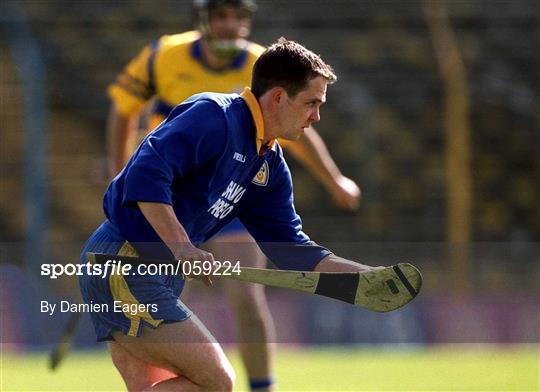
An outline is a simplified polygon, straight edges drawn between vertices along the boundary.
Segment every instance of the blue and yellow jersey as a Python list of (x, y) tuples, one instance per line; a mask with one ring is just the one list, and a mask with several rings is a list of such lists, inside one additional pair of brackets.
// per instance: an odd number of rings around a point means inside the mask
[(233, 60), (230, 67), (219, 71), (215, 71), (207, 67), (202, 56), (200, 32), (191, 31), (186, 33), (164, 36), (154, 43), (144, 48), (125, 68), (114, 83), (108, 87), (108, 93), (120, 114), (130, 116), (138, 114), (149, 100), (155, 97), (152, 109), (152, 116), (148, 129), (152, 129), (160, 123), (174, 107), (192, 95), (206, 91), (224, 93), (241, 92), (243, 87), (250, 84), (252, 67), (258, 57), (264, 50), (262, 46), (252, 43)]
[(294, 208), (291, 175), (278, 144), (261, 145), (264, 138), (264, 124), (260, 107), (250, 90), (246, 89), (242, 95), (206, 93), (193, 96), (174, 109), (164, 122), (145, 138), (120, 174), (111, 182), (104, 198), (104, 210), (107, 217), (123, 237), (135, 247), (141, 256), (145, 251), (139, 248), (140, 244), (161, 243), (161, 239), (146, 220), (136, 203), (141, 201), (170, 204), (194, 245), (205, 242), (235, 218), (239, 218), (268, 257), (278, 266), (285, 269), (312, 270), (321, 259), (331, 252), (314, 244), (302, 230), (301, 221)]

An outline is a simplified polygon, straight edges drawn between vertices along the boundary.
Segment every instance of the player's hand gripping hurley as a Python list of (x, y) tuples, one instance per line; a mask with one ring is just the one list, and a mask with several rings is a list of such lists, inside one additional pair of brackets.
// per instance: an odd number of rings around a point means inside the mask
[[(248, 282), (263, 284), (269, 286), (285, 288), (325, 296), (346, 302), (367, 309), (378, 312), (388, 312), (404, 306), (417, 296), (422, 286), (422, 277), (417, 268), (407, 263), (401, 263), (390, 267), (364, 272), (311, 272), (276, 270), (242, 267), (239, 274), (233, 273), (229, 275), (224, 274), (224, 267), (214, 272), (223, 274), (217, 276)], [(50, 368), (54, 371), (65, 356), (74, 333), (80, 313), (75, 313), (64, 332), (61, 341), (52, 352), (50, 358)], [(133, 257), (88, 253), (87, 257), (90, 263), (105, 263), (109, 260), (120, 260), (125, 264), (134, 264), (145, 263), (149, 264), (172, 263), (169, 261), (151, 260)]]
[[(378, 312), (388, 312), (399, 308), (405, 305), (418, 295), (422, 285), (422, 278), (418, 269), (409, 263), (401, 263), (390, 267), (363, 272), (310, 272), (267, 269), (242, 267), (239, 274), (233, 273), (228, 275), (218, 273), (224, 272), (218, 269), (215, 276), (295, 290), (325, 296), (346, 302), (367, 309)], [(88, 260), (92, 263), (105, 263), (109, 260), (121, 260), (123, 264), (155, 264), (172, 263), (169, 261), (144, 259), (144, 258), (111, 255), (95, 253), (87, 253)]]

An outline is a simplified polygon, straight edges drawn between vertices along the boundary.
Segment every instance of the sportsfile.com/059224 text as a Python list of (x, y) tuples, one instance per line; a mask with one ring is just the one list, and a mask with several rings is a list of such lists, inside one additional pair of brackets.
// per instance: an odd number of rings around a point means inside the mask
[(239, 275), (241, 272), (240, 261), (233, 262), (229, 261), (200, 261), (198, 260), (186, 262), (179, 260), (175, 263), (131, 264), (123, 263), (121, 259), (111, 259), (102, 264), (75, 264), (71, 263), (63, 264), (41, 264), (41, 276), (47, 276), (51, 279), (56, 279), (60, 276), (80, 276), (85, 275), (100, 276), (104, 278), (111, 274), (132, 275), (147, 275), (151, 276), (160, 275), (170, 275), (195, 276), (205, 275), (222, 276)]

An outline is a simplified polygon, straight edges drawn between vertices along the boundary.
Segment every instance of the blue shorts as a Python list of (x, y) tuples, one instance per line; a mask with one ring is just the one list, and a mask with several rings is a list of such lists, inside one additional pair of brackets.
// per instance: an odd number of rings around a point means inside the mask
[[(156, 328), (162, 323), (169, 323), (182, 321), (188, 318), (193, 313), (178, 299), (185, 282), (180, 276), (170, 275), (140, 275), (134, 267), (128, 274), (122, 274), (106, 272), (104, 277), (87, 274), (80, 276), (80, 286), (82, 297), (85, 303), (90, 305), (89, 310), (98, 341), (112, 340), (112, 331), (122, 331), (125, 335), (139, 337), (144, 327)], [(104, 253), (128, 256), (137, 256), (137, 252), (134, 247), (121, 236), (118, 231), (110, 222), (106, 221), (94, 232), (85, 245), (81, 255), (81, 263), (86, 264), (86, 252)]]
[(243, 232), (247, 232), (247, 229), (245, 227), (238, 218), (235, 218), (224, 227), (217, 233), (215, 234), (213, 238), (215, 238), (226, 235), (230, 234), (234, 234)]

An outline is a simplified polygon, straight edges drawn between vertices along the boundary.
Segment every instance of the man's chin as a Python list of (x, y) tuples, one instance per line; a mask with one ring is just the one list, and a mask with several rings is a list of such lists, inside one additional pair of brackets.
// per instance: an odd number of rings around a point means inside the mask
[(278, 136), (279, 139), (291, 141), (295, 141), (299, 139), (304, 135), (306, 128), (300, 128), (300, 129), (289, 131), (286, 135), (282, 135)]
[(238, 39), (212, 39), (210, 42), (210, 46), (216, 55), (224, 59), (231, 59), (235, 57), (247, 48), (248, 44), (247, 40), (240, 38)]

